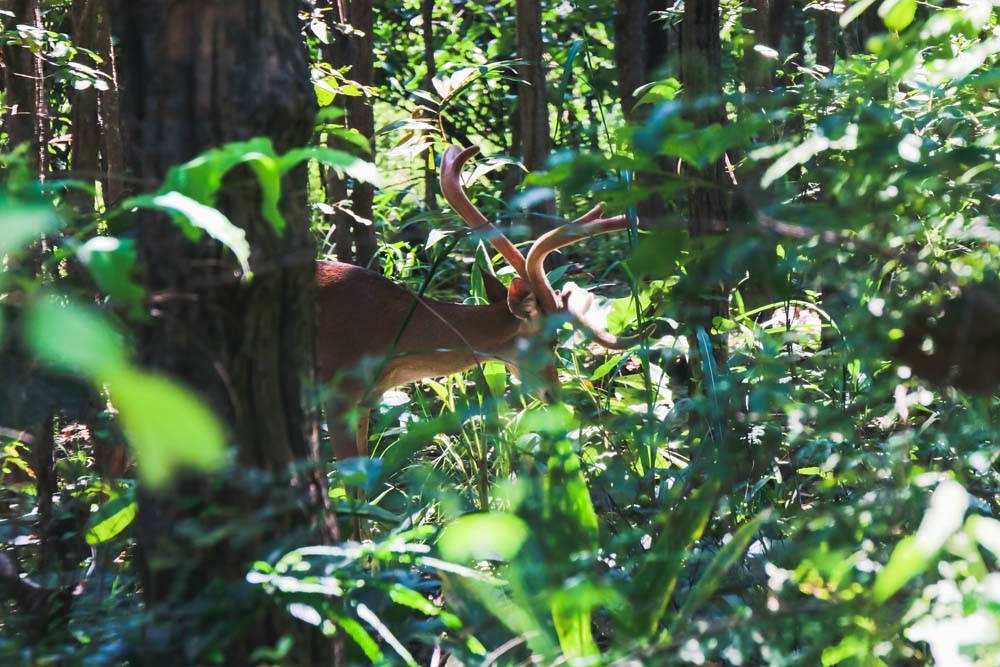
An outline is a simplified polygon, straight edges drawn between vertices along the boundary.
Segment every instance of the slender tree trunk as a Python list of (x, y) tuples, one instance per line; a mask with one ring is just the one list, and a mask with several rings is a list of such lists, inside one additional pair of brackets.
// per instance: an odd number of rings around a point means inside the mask
[[(434, 0), (421, 0), (422, 33), (425, 74), (422, 88), (427, 91), (433, 91), (433, 81), (437, 71), (435, 53), (434, 30), (433, 22), (434, 10)], [(424, 180), (424, 195), (425, 207), (430, 210), (436, 209), (437, 173), (433, 148), (430, 147), (425, 161)], [(432, 114), (428, 113), (428, 119), (433, 118)]]
[[(682, 43), (682, 75), (689, 106), (688, 117), (700, 128), (714, 123), (725, 124), (726, 118), (722, 97), (722, 81), (719, 1), (715, 0), (685, 3)], [(690, 171), (692, 182), (688, 190), (688, 205), (689, 211), (688, 230), (693, 240), (709, 235), (726, 233), (729, 217), (725, 194), (728, 187), (724, 160), (720, 159), (704, 168)], [(724, 298), (724, 286), (720, 286), (707, 295), (706, 311), (701, 322), (708, 330), (714, 317), (728, 317), (728, 304)], [(726, 347), (725, 342), (716, 340), (712, 344), (718, 361), (725, 359)]]
[[(34, 53), (26, 46), (11, 44), (4, 45), (2, 51), (4, 73), (6, 131), (8, 135), (8, 150), (24, 144), (28, 145), (28, 157), (39, 180), (45, 180), (48, 170), (48, 149), (49, 127), (48, 93), (44, 77), (44, 61), (41, 53)], [(9, 29), (18, 24), (44, 28), (39, 0), (0, 0), (0, 8), (14, 16), (3, 16), (3, 24)]]
[[(70, 93), (71, 104), (72, 150), (71, 166), (74, 177), (92, 183), (99, 179), (100, 165), (100, 150), (101, 136), (98, 109), (98, 89), (93, 86), (81, 90), (77, 89)], [(71, 11), (72, 25), (72, 37), (76, 45), (95, 52), (98, 40), (97, 35), (99, 4), (98, 0), (73, 0)], [(86, 213), (92, 213), (95, 201), (92, 195), (79, 191), (74, 191), (71, 195), (80, 211)]]
[(825, 68), (831, 74), (834, 67), (837, 49), (838, 13), (824, 3), (820, 3), (815, 10), (815, 28), (814, 41), (817, 65)]
[(748, 93), (758, 96), (766, 94), (770, 90), (772, 82), (771, 77), (774, 60), (766, 57), (753, 47), (763, 47), (774, 48), (770, 27), (770, 0), (749, 0), (746, 7), (753, 11), (743, 14), (744, 26), (753, 33), (751, 40), (744, 45), (743, 76), (746, 87)]
[[(376, 243), (373, 216), (374, 185), (357, 182), (350, 184), (331, 170), (327, 170), (327, 198), (336, 202), (350, 201), (353, 215), (340, 211), (334, 215), (334, 246), (338, 260), (366, 266), (371, 263), (376, 251)], [(336, 37), (326, 50), (325, 57), (336, 69), (349, 68), (348, 78), (364, 86), (371, 86), (374, 79), (373, 9), (371, 0), (325, 0), (339, 23), (350, 26), (353, 30), (348, 34), (335, 31)], [(371, 103), (365, 96), (343, 97), (346, 125), (366, 137), (374, 152), (374, 111)]]
[[(624, 116), (631, 122), (641, 122), (645, 115), (642, 110), (635, 110), (636, 99), (634, 95), (637, 88), (650, 82), (656, 69), (666, 57), (668, 42), (664, 23), (655, 21), (651, 12), (665, 9), (666, 3), (662, 0), (618, 0), (616, 8), (615, 29), (615, 57), (618, 76), (618, 89)], [(646, 226), (657, 226), (665, 213), (665, 202), (660, 194), (653, 192), (637, 204), (636, 208), (640, 223)], [(657, 175), (638, 173), (635, 181), (640, 187), (649, 188), (655, 187)], [(667, 169), (668, 165), (661, 160), (660, 169)]]
[[(542, 26), (541, 22), (542, 4), (539, 0), (516, 0), (516, 48), (517, 58), (524, 63), (518, 66), (518, 108), (519, 154), (528, 172), (543, 169), (551, 149), (551, 142), (546, 89), (546, 73), (543, 58)], [(533, 237), (536, 237), (551, 227), (551, 220), (545, 218), (555, 214), (555, 202), (550, 200), (532, 209), (532, 214), (528, 216)]]
[[(143, 594), (149, 610), (158, 615), (183, 604), (193, 615), (180, 624), (162, 623), (146, 648), (150, 663), (199, 664), (221, 650), (227, 664), (249, 664), (252, 651), (289, 635), (294, 641), (290, 664), (329, 664), (330, 646), (245, 579), (252, 563), (292, 544), (330, 543), (334, 536), (324, 514), (325, 478), (316, 467), (294, 467), (318, 457), (316, 414), (304, 408), (302, 388), (314, 369), (314, 245), (306, 212), (304, 168), (289, 175), (281, 202), (288, 227), (279, 235), (260, 213), (259, 193), (251, 171), (245, 168), (226, 179), (219, 208), (248, 234), (254, 279), (239, 281), (231, 255), (210, 239), (194, 243), (162, 215), (146, 214), (137, 226), (138, 246), (154, 311), (139, 340), (142, 361), (186, 383), (227, 422), (239, 465), (219, 476), (188, 476), (167, 492), (142, 493), (136, 526)], [(140, 178), (159, 181), (168, 168), (226, 142), (268, 135), (280, 152), (305, 143), (311, 136), (315, 105), (294, 2), (266, 0), (113, 0), (111, 14), (121, 46), (122, 112), (128, 130), (129, 166)], [(275, 511), (266, 518), (259, 510), (265, 502)], [(221, 637), (212, 633), (228, 625), (232, 633)]]

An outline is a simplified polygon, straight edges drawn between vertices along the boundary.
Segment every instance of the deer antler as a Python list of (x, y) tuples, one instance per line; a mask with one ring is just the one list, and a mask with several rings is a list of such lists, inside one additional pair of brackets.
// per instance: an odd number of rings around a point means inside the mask
[(560, 293), (553, 289), (543, 268), (545, 258), (555, 250), (591, 236), (627, 229), (628, 223), (624, 215), (602, 218), (603, 204), (599, 204), (572, 222), (545, 233), (534, 242), (526, 258), (503, 234), (499, 232), (471, 202), (461, 185), (461, 171), (468, 160), (480, 151), (474, 146), (464, 149), (451, 145), (442, 156), (440, 182), (444, 197), (456, 212), (474, 229), (486, 228), (491, 243), (525, 282), (538, 301), (543, 312), (548, 314), (566, 312), (599, 343), (610, 349), (622, 349), (634, 345), (640, 336), (616, 337), (588, 320), (587, 313), (593, 298), (588, 292), (569, 283)]
[(479, 152), (479, 148), (474, 145), (463, 150), (456, 146), (450, 146), (443, 155), (441, 160), (440, 183), (444, 197), (460, 217), (472, 227), (486, 231), (488, 240), (513, 268), (521, 278), (527, 281), (526, 260), (522, 254), (471, 202), (461, 185), (461, 171), (468, 160)]
[(592, 295), (570, 283), (560, 292), (553, 289), (544, 270), (544, 260), (552, 251), (591, 236), (627, 229), (628, 223), (626, 216), (620, 215), (602, 219), (603, 204), (599, 204), (571, 223), (545, 233), (536, 240), (529, 251), (526, 261), (527, 279), (544, 312), (551, 313), (562, 311), (569, 313), (581, 328), (587, 331), (597, 342), (609, 349), (621, 349), (633, 346), (641, 336), (617, 337), (590, 321), (587, 313), (593, 300)]

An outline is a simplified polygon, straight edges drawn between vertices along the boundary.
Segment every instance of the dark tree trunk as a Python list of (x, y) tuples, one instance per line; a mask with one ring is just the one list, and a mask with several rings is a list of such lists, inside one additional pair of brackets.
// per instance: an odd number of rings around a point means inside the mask
[[(377, 252), (373, 214), (374, 185), (354, 181), (352, 186), (331, 170), (327, 170), (327, 198), (335, 202), (344, 202), (350, 197), (352, 215), (339, 210), (333, 217), (335, 249), (337, 260), (368, 266)], [(325, 57), (336, 69), (350, 68), (346, 77), (364, 86), (371, 86), (374, 79), (373, 9), (371, 0), (325, 0), (339, 23), (351, 26), (354, 30), (348, 34), (334, 31), (335, 39), (326, 50)], [(344, 97), (343, 104), (347, 126), (357, 131), (367, 138), (374, 152), (374, 114), (372, 104), (364, 96)]]
[[(516, 0), (516, 55), (524, 63), (518, 66), (518, 120), (519, 154), (528, 172), (543, 169), (551, 149), (551, 143), (546, 88), (546, 73), (543, 58), (542, 21), (542, 3), (537, 0)], [(545, 218), (555, 214), (555, 203), (550, 200), (531, 209), (533, 214), (528, 216), (533, 237), (536, 237), (551, 227), (551, 220)]]
[(651, 81), (656, 71), (665, 61), (669, 46), (666, 25), (655, 18), (653, 12), (662, 11), (666, 8), (667, 0), (617, 0), (615, 20), (615, 57), (618, 80), (618, 89), (624, 115), (629, 120), (636, 120), (633, 110), (636, 100), (633, 95), (637, 88)]
[[(315, 467), (293, 468), (293, 463), (317, 460), (317, 415), (304, 409), (303, 388), (314, 368), (314, 244), (305, 210), (304, 169), (293, 173), (283, 186), (282, 209), (289, 226), (279, 235), (262, 216), (253, 172), (244, 169), (226, 179), (219, 208), (246, 231), (251, 248), (252, 281), (240, 281), (231, 255), (210, 239), (195, 244), (161, 216), (148, 214), (137, 224), (139, 250), (154, 311), (140, 338), (140, 357), (147, 364), (183, 382), (205, 400), (228, 425), (239, 465), (216, 476), (187, 477), (168, 492), (142, 493), (136, 533), (145, 602), (155, 615), (182, 608), (191, 614), (181, 623), (162, 623), (145, 648), (148, 662), (180, 664), (205, 663), (210, 652), (223, 650), (227, 664), (249, 664), (253, 648), (275, 644), (284, 634), (296, 639), (290, 661), (301, 665), (330, 663), (329, 647), (244, 579), (253, 561), (292, 545), (329, 542), (334, 538), (324, 512), (325, 479)], [(226, 142), (269, 135), (279, 152), (306, 143), (311, 135), (315, 105), (294, 2), (267, 0), (113, 0), (111, 16), (121, 45), (122, 113), (128, 133), (128, 165), (143, 180), (159, 182), (168, 168)], [(259, 509), (265, 504), (274, 510), (266, 519)], [(212, 635), (228, 623), (232, 634)]]
[[(705, 0), (701, 2), (687, 2), (684, 9), (682, 47), (682, 76), (689, 105), (688, 116), (697, 127), (726, 123), (725, 108), (721, 97), (723, 79), (721, 63), (719, 0)], [(691, 171), (692, 181), (688, 191), (688, 205), (689, 211), (688, 230), (693, 240), (708, 235), (726, 233), (728, 226), (728, 209), (725, 194), (728, 187), (724, 160), (720, 159), (705, 168)], [(703, 323), (708, 329), (714, 317), (728, 317), (728, 305), (724, 298), (724, 289), (715, 288), (708, 296), (708, 306)], [(724, 341), (715, 340), (713, 345), (715, 355), (721, 362), (727, 350)]]
[[(98, 107), (98, 89), (92, 86), (81, 90), (75, 90), (70, 93), (70, 99), (72, 106), (71, 121), (72, 133), (72, 153), (71, 166), (73, 177), (92, 183), (98, 179), (100, 170), (100, 149), (101, 137)], [(72, 25), (72, 37), (76, 45), (95, 52), (98, 44), (98, 25), (101, 0), (73, 0), (71, 13)], [(81, 191), (75, 190), (70, 195), (78, 209), (84, 213), (93, 213), (94, 197)]]
[[(45, 85), (43, 56), (32, 52), (28, 47), (17, 45), (4, 45), (2, 51), (4, 75), (6, 129), (8, 136), (8, 150), (23, 144), (28, 146), (28, 156), (34, 171), (40, 180), (45, 180), (48, 170), (48, 149), (49, 127), (48, 93)], [(4, 17), (4, 25), (24, 24), (40, 28), (44, 28), (39, 0), (0, 0), (0, 9), (12, 13), (14, 17)]]
[(752, 32), (752, 41), (744, 44), (743, 74), (747, 92), (753, 95), (764, 95), (771, 87), (771, 73), (774, 61), (766, 57), (754, 49), (754, 45), (774, 48), (770, 28), (770, 0), (750, 0), (747, 5), (751, 12), (743, 14), (745, 27)]
[(832, 73), (834, 67), (837, 49), (838, 17), (837, 12), (821, 3), (816, 9), (814, 42), (816, 57), (816, 64), (827, 69), (828, 73)]
[[(646, 114), (635, 108), (636, 99), (633, 93), (641, 86), (650, 82), (655, 71), (663, 62), (667, 53), (668, 43), (665, 25), (655, 20), (651, 12), (663, 10), (667, 3), (663, 0), (618, 0), (616, 7), (615, 28), (615, 55), (619, 95), (625, 118), (632, 122), (641, 122)], [(665, 213), (665, 202), (660, 194), (653, 192), (638, 203), (636, 209), (640, 223), (646, 226), (657, 226)], [(635, 175), (637, 184), (641, 187), (649, 188), (655, 185), (658, 176), (640, 173)], [(661, 162), (660, 169), (668, 169), (668, 165)]]

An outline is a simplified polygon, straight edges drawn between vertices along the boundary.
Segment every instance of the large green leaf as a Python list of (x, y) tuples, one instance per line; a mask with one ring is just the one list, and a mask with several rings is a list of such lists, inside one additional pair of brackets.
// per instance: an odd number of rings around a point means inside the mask
[(139, 462), (138, 470), (143, 480), (152, 487), (162, 486), (178, 469), (189, 468), (201, 471), (215, 470), (224, 463), (226, 450), (223, 428), (211, 410), (191, 393), (169, 379), (131, 368), (123, 368), (106, 379), (112, 402), (119, 411), (121, 421), (130, 443), (136, 452)]
[(61, 221), (50, 206), (38, 205), (27, 205), (9, 202), (0, 197), (0, 259), (9, 254), (18, 251), (33, 240), (55, 230), (61, 225)]
[(120, 533), (131, 524), (137, 514), (137, 504), (130, 488), (125, 492), (111, 499), (90, 516), (85, 537), (88, 544), (96, 545), (108, 541)]
[(707, 524), (718, 493), (718, 481), (708, 481), (677, 507), (669, 510), (669, 515), (662, 516), (660, 531), (653, 541), (634, 577), (629, 594), (627, 612), (619, 616), (619, 622), (628, 629), (624, 636), (634, 639), (649, 637), (655, 633), (673, 595), (679, 575), (695, 543), (701, 536)]
[(98, 383), (104, 378), (119, 371), (127, 362), (124, 345), (120, 336), (101, 313), (91, 307), (49, 294), (35, 300), (28, 310), (24, 324), (27, 343), (34, 354), (49, 365), (66, 372), (82, 375)]
[(446, 527), (439, 538), (438, 547), (443, 557), (448, 561), (463, 562), (471, 560), (509, 560), (514, 558), (529, 535), (529, 529), (522, 519), (512, 514), (500, 512), (465, 515)]
[(120, 305), (126, 308), (131, 316), (138, 317), (142, 312), (141, 306), (145, 290), (132, 280), (132, 273), (135, 269), (137, 257), (133, 241), (106, 236), (98, 236), (90, 239), (76, 250), (77, 259), (87, 267), (99, 288)]

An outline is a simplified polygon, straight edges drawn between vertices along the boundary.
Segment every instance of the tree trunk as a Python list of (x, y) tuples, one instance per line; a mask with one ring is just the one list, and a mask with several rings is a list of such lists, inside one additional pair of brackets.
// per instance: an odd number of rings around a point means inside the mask
[(751, 12), (743, 14), (744, 26), (752, 32), (752, 40), (747, 42), (744, 47), (743, 70), (744, 80), (748, 94), (760, 96), (767, 93), (771, 87), (771, 72), (774, 62), (753, 48), (757, 46), (774, 48), (770, 27), (770, 0), (750, 0), (747, 5)]
[[(688, 116), (697, 127), (705, 127), (714, 123), (725, 124), (726, 119), (722, 96), (722, 80), (719, 0), (705, 0), (701, 2), (687, 2), (684, 9), (682, 47), (682, 75), (689, 106)], [(728, 226), (728, 212), (725, 193), (728, 188), (724, 160), (720, 159), (705, 168), (691, 171), (692, 182), (688, 190), (689, 221), (688, 230), (694, 242), (698, 237), (726, 233)], [(709, 330), (713, 317), (728, 317), (728, 305), (724, 298), (724, 289), (716, 288), (709, 294), (705, 318), (701, 323)], [(724, 359), (726, 352), (725, 342), (716, 340), (712, 344), (718, 361)]]
[[(8, 150), (26, 143), (28, 158), (39, 180), (45, 180), (48, 170), (48, 149), (49, 127), (48, 93), (45, 86), (43, 57), (41, 53), (33, 53), (27, 46), (5, 44), (2, 49), (4, 76), (6, 130), (8, 135)], [(0, 0), (0, 10), (12, 13), (12, 17), (5, 16), (3, 22), (8, 28), (18, 23), (44, 29), (39, 0)]]
[[(421, 0), (422, 33), (425, 74), (422, 88), (426, 91), (433, 91), (433, 80), (437, 73), (435, 53), (433, 24), (434, 0)], [(437, 173), (435, 162), (433, 147), (430, 147), (425, 161), (424, 178), (424, 195), (425, 207), (429, 210), (436, 210)], [(428, 121), (433, 119), (432, 114), (428, 113)]]
[(816, 55), (816, 65), (826, 68), (828, 73), (832, 73), (835, 63), (837, 44), (838, 12), (821, 3), (816, 9), (814, 43)]
[[(136, 534), (144, 600), (154, 614), (183, 609), (185, 623), (161, 623), (147, 648), (147, 662), (181, 664), (205, 663), (212, 652), (223, 651), (227, 664), (249, 664), (254, 648), (274, 644), (285, 634), (295, 639), (291, 664), (330, 663), (329, 647), (244, 578), (252, 563), (293, 545), (330, 542), (334, 536), (324, 514), (325, 479), (318, 469), (292, 466), (318, 457), (316, 414), (304, 409), (303, 383), (314, 369), (314, 244), (306, 211), (304, 169), (292, 173), (284, 185), (281, 206), (289, 226), (279, 235), (261, 215), (258, 188), (249, 168), (227, 177), (218, 207), (246, 231), (251, 247), (252, 280), (239, 280), (231, 254), (209, 239), (194, 243), (162, 215), (144, 214), (136, 227), (138, 247), (154, 312), (138, 341), (142, 360), (195, 390), (228, 425), (239, 465), (216, 476), (188, 476), (167, 492), (141, 494)], [(128, 132), (128, 164), (139, 178), (157, 183), (169, 168), (222, 143), (266, 135), (280, 152), (307, 142), (312, 132), (315, 104), (296, 11), (298, 3), (267, 0), (111, 0), (114, 28), (121, 45), (122, 113)], [(263, 503), (273, 509), (273, 516), (260, 513)], [(214, 635), (228, 624), (230, 634)]]
[[(100, 166), (100, 148), (101, 136), (98, 109), (98, 89), (93, 86), (81, 90), (77, 89), (70, 91), (72, 140), (72, 150), (71, 167), (73, 177), (92, 184), (99, 178)], [(72, 27), (72, 39), (76, 45), (95, 52), (98, 41), (98, 16), (100, 0), (73, 0), (71, 11)], [(94, 213), (94, 196), (75, 189), (69, 196), (81, 213)]]
[[(543, 58), (542, 21), (542, 3), (537, 0), (516, 0), (516, 56), (523, 63), (517, 67), (519, 81), (518, 88), (519, 155), (525, 167), (529, 172), (543, 169), (551, 149), (551, 143), (546, 88), (546, 73)], [(550, 200), (530, 209), (532, 213), (528, 217), (533, 237), (537, 237), (552, 226), (551, 216), (555, 214), (555, 202)]]
[[(328, 169), (327, 174), (327, 198), (336, 202), (350, 199), (353, 215), (340, 211), (333, 216), (335, 251), (338, 260), (368, 266), (377, 252), (373, 214), (374, 185), (355, 181), (349, 189), (347, 181)], [(353, 31), (348, 34), (335, 31), (336, 37), (326, 50), (325, 57), (336, 69), (350, 68), (346, 77), (364, 86), (372, 86), (374, 79), (373, 9), (371, 0), (325, 0), (340, 24), (352, 26)], [(370, 101), (364, 96), (344, 97), (343, 104), (347, 126), (357, 131), (367, 138), (374, 154), (374, 112)]]

